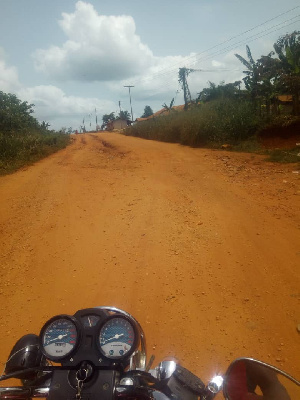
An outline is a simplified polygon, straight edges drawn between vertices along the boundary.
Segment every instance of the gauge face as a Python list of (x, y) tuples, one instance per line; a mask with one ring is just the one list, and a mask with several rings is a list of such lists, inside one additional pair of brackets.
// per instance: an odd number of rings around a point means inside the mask
[(100, 319), (100, 317), (96, 315), (86, 315), (81, 318), (84, 327), (90, 328), (88, 327), (93, 327), (97, 324)]
[(106, 322), (102, 327), (100, 331), (99, 340), (100, 344), (100, 348), (105, 357), (115, 359), (119, 358), (126, 357), (133, 348), (135, 341), (135, 334), (134, 329), (130, 322), (124, 318), (114, 317)]
[(68, 356), (74, 349), (78, 341), (78, 333), (77, 328), (74, 322), (70, 318), (61, 317), (49, 322), (42, 330), (42, 342), (44, 353), (48, 358), (56, 360)]

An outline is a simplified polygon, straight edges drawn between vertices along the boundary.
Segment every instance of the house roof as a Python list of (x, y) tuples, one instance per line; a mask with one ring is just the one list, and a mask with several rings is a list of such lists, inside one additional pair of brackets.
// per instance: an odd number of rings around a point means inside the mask
[[(165, 116), (169, 114), (170, 112), (170, 110), (168, 110), (165, 108), (162, 109), (156, 112), (150, 116), (145, 118), (137, 118), (136, 121), (139, 122), (148, 120), (161, 116)], [(173, 105), (172, 110), (179, 111), (183, 111), (184, 107), (184, 105), (180, 105), (178, 106), (174, 106)]]
[(292, 102), (292, 95), (280, 95), (277, 97), (279, 101), (286, 102)]

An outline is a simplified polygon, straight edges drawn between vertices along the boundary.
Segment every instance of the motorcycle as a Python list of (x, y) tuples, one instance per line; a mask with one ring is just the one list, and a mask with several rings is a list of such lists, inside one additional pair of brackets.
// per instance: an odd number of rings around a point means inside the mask
[(295, 400), (300, 398), (300, 382), (288, 374), (266, 363), (250, 358), (241, 358), (232, 362), (224, 376), (215, 375), (206, 386), (202, 380), (174, 361), (162, 361), (157, 367), (152, 368), (154, 356), (147, 362), (145, 333), (137, 320), (127, 312), (113, 307), (96, 307), (77, 311), (74, 315), (58, 315), (46, 322), (39, 335), (27, 334), (17, 341), (10, 354), (5, 366), (4, 374), (0, 378), (0, 382), (12, 378), (21, 379), (22, 387), (0, 387), (0, 399), (22, 400), (36, 398), (46, 398), (50, 400), (94, 400), (99, 399), (148, 400), (152, 399), (163, 400), (211, 400), (222, 390), (225, 399), (232, 400)]

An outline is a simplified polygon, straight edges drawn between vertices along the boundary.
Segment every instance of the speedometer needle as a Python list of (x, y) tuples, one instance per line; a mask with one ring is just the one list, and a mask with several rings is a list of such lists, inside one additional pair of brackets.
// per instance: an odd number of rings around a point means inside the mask
[(113, 339), (118, 339), (122, 336), (124, 336), (123, 332), (122, 334), (117, 334), (114, 336), (105, 340), (104, 343), (105, 343)]
[(58, 339), (60, 340), (64, 337), (68, 335), (69, 334), (63, 334), (65, 335), (60, 335), (57, 337), (53, 339), (49, 340), (49, 342), (54, 341)]

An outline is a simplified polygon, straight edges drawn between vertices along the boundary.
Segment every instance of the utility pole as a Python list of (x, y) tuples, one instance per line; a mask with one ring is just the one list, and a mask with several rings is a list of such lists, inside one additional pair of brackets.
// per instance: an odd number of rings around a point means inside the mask
[(197, 70), (190, 69), (183, 67), (185, 68), (179, 68), (179, 83), (181, 83), (183, 90), (184, 94), (184, 98), (185, 104), (184, 109), (187, 110), (189, 102), (190, 104), (191, 102), (191, 94), (188, 85), (187, 80), (187, 76), (192, 72), (196, 71)]
[(133, 113), (132, 108), (131, 97), (131, 93), (130, 88), (134, 87), (135, 86), (128, 85), (123, 87), (128, 87), (129, 91), (130, 103), (131, 109), (131, 113), (132, 121), (133, 123)]

